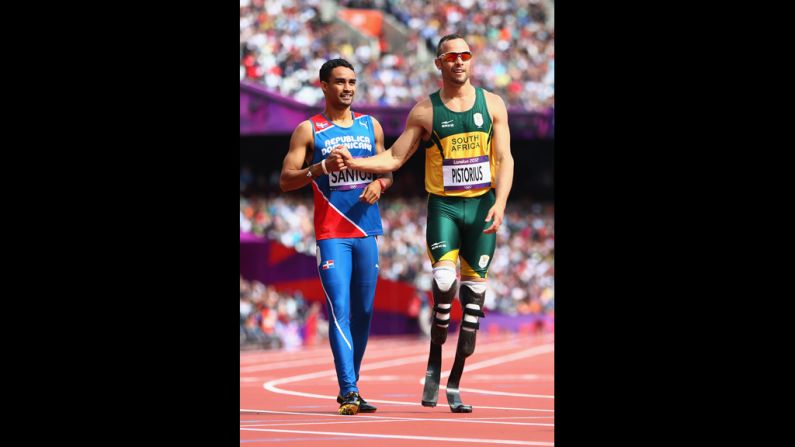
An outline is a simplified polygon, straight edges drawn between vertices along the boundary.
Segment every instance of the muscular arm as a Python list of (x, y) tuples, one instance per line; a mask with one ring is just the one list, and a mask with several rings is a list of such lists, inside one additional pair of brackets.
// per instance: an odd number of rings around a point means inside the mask
[(307, 163), (313, 147), (311, 123), (308, 121), (304, 121), (295, 129), (292, 135), (288, 152), (284, 159), (280, 179), (280, 187), (282, 191), (290, 191), (298, 189), (310, 183), (312, 179), (306, 176), (308, 170), (311, 170), (313, 177), (323, 175), (323, 170), (319, 163), (312, 165), (307, 168), (303, 168), (304, 164)]
[[(384, 134), (383, 129), (379, 122), (374, 118), (373, 119), (375, 136), (376, 138), (376, 153), (377, 155), (385, 152), (386, 150), (384, 144)], [(391, 171), (380, 174), (380, 178), (384, 181), (384, 183), (387, 188), (391, 187), (394, 181)]]
[[(369, 184), (365, 189), (360, 196), (360, 200), (364, 201), (370, 204), (374, 204), (378, 200), (385, 189), (390, 187), (393, 183), (393, 176), (391, 172), (388, 172), (375, 177), (382, 179), (380, 181), (377, 179)], [(385, 152), (384, 143), (384, 136), (383, 129), (379, 122), (374, 117), (372, 119), (375, 137), (375, 150), (377, 155)], [(382, 188), (381, 183), (383, 181), (385, 188)]]
[(351, 168), (365, 172), (382, 173), (392, 172), (400, 168), (416, 151), (423, 136), (428, 133), (432, 123), (432, 109), (430, 100), (426, 99), (417, 104), (409, 113), (405, 129), (389, 150), (384, 151), (373, 157), (354, 159), (346, 156), (346, 164)]
[(492, 116), (493, 125), (492, 152), (496, 162), (495, 185), (496, 200), (494, 205), (489, 211), (485, 221), (495, 220), (487, 229), (483, 233), (496, 232), (503, 219), (504, 212), (512, 184), (514, 168), (514, 162), (511, 152), (507, 110), (503, 101), (498, 95), (486, 92), (487, 104)]

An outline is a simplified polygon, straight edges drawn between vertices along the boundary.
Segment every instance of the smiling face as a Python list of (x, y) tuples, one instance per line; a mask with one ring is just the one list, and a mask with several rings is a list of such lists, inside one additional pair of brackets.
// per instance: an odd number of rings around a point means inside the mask
[[(453, 39), (443, 42), (440, 48), (440, 55), (435, 60), (435, 65), (441, 72), (443, 81), (458, 85), (463, 85), (467, 83), (470, 73), (471, 52), (467, 43), (462, 39)], [(466, 62), (464, 58), (469, 58)]]
[(346, 67), (340, 66), (334, 68), (331, 72), (328, 81), (321, 81), (321, 87), (324, 93), (327, 105), (336, 108), (350, 107), (356, 91), (356, 76), (354, 71)]

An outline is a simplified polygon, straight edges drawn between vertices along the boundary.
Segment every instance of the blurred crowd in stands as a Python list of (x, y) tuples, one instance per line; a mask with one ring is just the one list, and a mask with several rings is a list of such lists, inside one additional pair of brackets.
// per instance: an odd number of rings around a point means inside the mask
[(258, 281), (247, 281), (241, 275), (240, 280), (240, 346), (272, 349), (279, 348), (290, 349), (305, 345), (310, 345), (326, 338), (328, 333), (328, 323), (323, 316), (320, 303), (314, 302), (308, 303), (298, 294), (280, 292)]
[[(310, 105), (322, 104), (323, 96), (319, 88), (318, 71), (324, 61), (338, 56), (353, 63), (358, 79), (357, 103), (390, 106), (410, 106), (440, 87), (439, 75), (432, 61), (416, 50), (421, 46), (427, 48), (431, 58), (435, 56), (436, 44), (443, 35), (457, 33), (465, 36), (473, 53), (472, 83), (502, 96), (508, 106), (526, 110), (545, 110), (554, 106), (554, 2), (550, 0), (364, 0), (240, 0), (240, 79), (265, 85), (269, 89)], [(384, 38), (372, 38), (357, 45), (350, 38), (351, 27), (335, 18), (337, 8), (367, 8), (379, 11), (403, 27), (406, 33), (399, 50), (393, 50)]]

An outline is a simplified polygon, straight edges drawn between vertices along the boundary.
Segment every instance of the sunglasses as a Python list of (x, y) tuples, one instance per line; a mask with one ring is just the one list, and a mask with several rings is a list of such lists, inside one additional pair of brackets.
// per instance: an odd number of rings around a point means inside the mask
[(437, 58), (445, 62), (456, 62), (459, 56), (463, 61), (467, 61), (471, 59), (472, 55), (468, 50), (464, 52), (450, 52), (441, 54)]

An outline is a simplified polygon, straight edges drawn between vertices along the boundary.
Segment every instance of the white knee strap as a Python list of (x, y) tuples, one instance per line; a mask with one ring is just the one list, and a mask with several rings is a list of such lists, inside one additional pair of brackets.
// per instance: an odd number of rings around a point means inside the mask
[(446, 266), (442, 266), (433, 268), (433, 273), (434, 279), (439, 290), (443, 292), (447, 292), (450, 288), (456, 279), (456, 272), (454, 268)]
[(487, 286), (485, 281), (462, 281), (461, 284), (470, 288), (471, 291), (477, 294), (481, 294), (485, 291)]
[[(467, 287), (473, 292), (477, 294), (483, 293), (486, 289), (486, 282), (482, 281), (479, 282), (475, 281), (462, 281), (462, 287)], [(479, 319), (478, 317), (464, 314), (464, 321), (468, 321), (473, 323), (477, 323)], [(469, 303), (465, 307), (475, 310), (483, 310), (477, 304)], [(464, 328), (463, 330), (474, 331), (474, 329)]]

